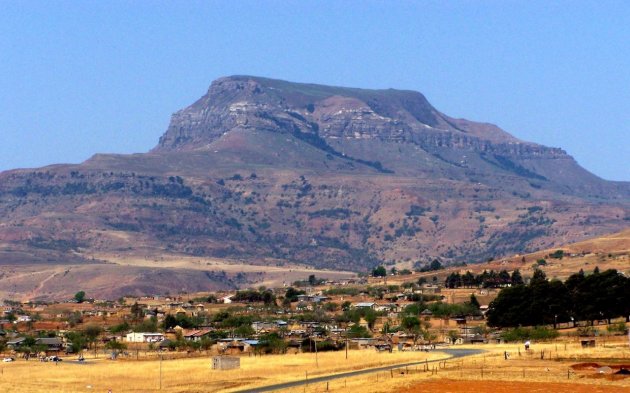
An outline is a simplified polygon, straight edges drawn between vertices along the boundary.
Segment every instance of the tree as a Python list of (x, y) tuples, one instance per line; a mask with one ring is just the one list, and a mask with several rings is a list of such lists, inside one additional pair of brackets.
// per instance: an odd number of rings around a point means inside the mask
[(415, 316), (405, 316), (401, 322), (401, 326), (408, 334), (412, 336), (414, 345), (415, 346), (419, 338), (422, 337), (425, 339), (431, 339), (431, 336), (428, 331), (428, 326), (426, 325), (423, 326), (422, 322)]
[(120, 351), (127, 349), (127, 345), (118, 341), (114, 340), (111, 340), (105, 344), (105, 349), (111, 350)]
[(142, 318), (143, 317), (143, 313), (142, 309), (138, 304), (137, 302), (133, 302), (135, 303), (131, 306), (130, 311), (134, 320), (138, 320)]
[(130, 329), (130, 325), (125, 321), (117, 325), (112, 326), (109, 330), (110, 330), (110, 332), (115, 334), (117, 333), (121, 333), (126, 332)]
[(372, 274), (375, 277), (385, 277), (387, 274), (387, 272), (384, 266), (381, 265), (373, 269)]
[(470, 288), (476, 284), (476, 281), (474, 275), (469, 271), (467, 271), (462, 277), (461, 275), (461, 279), (463, 286)]
[(266, 305), (276, 305), (276, 298), (272, 291), (264, 291), (262, 296), (263, 302)]
[(524, 284), (524, 282), (521, 274), (518, 268), (512, 272), (511, 279), (510, 278), (511, 285), (520, 285)]
[(351, 327), (350, 328), (347, 333), (349, 339), (350, 338), (367, 338), (371, 337), (371, 335), (367, 328), (357, 324), (356, 324)]
[(540, 269), (536, 269), (535, 268), (534, 273), (530, 282), (530, 285), (533, 285), (539, 282), (547, 281), (546, 274)]
[(69, 342), (73, 352), (75, 353), (79, 353), (85, 348), (87, 341), (84, 335), (80, 332), (68, 332), (66, 335), (67, 341)]
[(85, 297), (86, 295), (84, 291), (79, 291), (74, 295), (74, 299), (78, 302), (76, 303), (82, 303), (85, 301)]
[(296, 289), (292, 287), (288, 287), (286, 292), (285, 295), (285, 299), (288, 299), (290, 303), (291, 302), (297, 302), (298, 300), (298, 295), (306, 294), (305, 293), (305, 292), (300, 290), (296, 290)]
[(431, 263), (429, 267), (431, 271), (434, 271), (442, 269), (442, 265), (438, 259), (434, 259)]
[(470, 299), (470, 305), (478, 310), (480, 308), (480, 304), (475, 295), (473, 294), (471, 294)]
[(84, 328), (83, 333), (89, 346), (91, 347), (96, 341), (98, 337), (103, 331), (103, 330), (100, 326), (91, 324), (93, 325), (89, 325)]
[(262, 335), (259, 340), (259, 345), (257, 348), (258, 351), (265, 353), (286, 353), (287, 348), (288, 346), (287, 342), (282, 339), (277, 333), (271, 333)]
[(170, 314), (167, 314), (164, 319), (162, 323), (162, 326), (164, 330), (169, 330), (173, 328), (178, 325), (178, 321), (176, 317)]
[(234, 330), (234, 334), (240, 337), (249, 337), (255, 334), (255, 332), (251, 325), (241, 325)]
[(531, 290), (530, 286), (517, 286), (502, 289), (494, 300), (490, 303), (488, 311), (486, 315), (489, 326), (505, 327), (509, 326), (530, 325), (529, 310), (530, 310)]

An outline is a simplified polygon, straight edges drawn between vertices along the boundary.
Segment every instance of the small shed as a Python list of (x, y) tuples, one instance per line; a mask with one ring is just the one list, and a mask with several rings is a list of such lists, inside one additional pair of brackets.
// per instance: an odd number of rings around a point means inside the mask
[(212, 358), (212, 369), (219, 370), (225, 370), (236, 369), (240, 368), (240, 358), (233, 356), (216, 356)]

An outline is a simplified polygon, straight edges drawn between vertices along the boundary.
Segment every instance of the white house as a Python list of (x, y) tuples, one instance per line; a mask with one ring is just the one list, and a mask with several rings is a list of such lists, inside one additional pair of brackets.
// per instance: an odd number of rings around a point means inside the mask
[(20, 315), (18, 316), (17, 317), (16, 322), (30, 322), (32, 320), (30, 316), (26, 315)]
[(149, 343), (160, 342), (164, 340), (164, 335), (160, 333), (133, 332), (126, 335), (126, 341), (134, 343)]

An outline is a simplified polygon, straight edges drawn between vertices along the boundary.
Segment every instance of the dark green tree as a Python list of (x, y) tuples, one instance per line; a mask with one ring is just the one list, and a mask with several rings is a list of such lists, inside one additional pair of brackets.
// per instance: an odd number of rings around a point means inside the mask
[(384, 266), (381, 265), (373, 269), (372, 274), (375, 277), (385, 277), (387, 274), (387, 272)]
[(517, 269), (513, 271), (511, 276), (510, 281), (513, 286), (516, 285), (520, 285), (524, 284), (524, 282), (521, 274), (519, 270), (520, 269)]
[(74, 295), (74, 299), (75, 299), (77, 303), (83, 303), (85, 300), (86, 293), (83, 291), (79, 291)]

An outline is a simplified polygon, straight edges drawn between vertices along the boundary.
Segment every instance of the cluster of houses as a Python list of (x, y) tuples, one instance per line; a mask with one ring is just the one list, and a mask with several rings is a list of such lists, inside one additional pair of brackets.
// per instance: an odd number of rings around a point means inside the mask
[[(437, 342), (452, 344), (468, 342), (487, 342), (491, 337), (482, 337), (474, 333), (474, 326), (480, 322), (478, 318), (466, 317), (446, 319), (434, 317), (429, 309), (421, 312), (418, 316), (431, 324), (433, 330), (437, 332), (436, 339), (426, 342), (419, 338), (401, 331), (388, 333), (386, 326), (396, 326), (407, 305), (414, 303), (408, 297), (415, 293), (440, 295), (440, 286), (427, 284), (420, 289), (387, 293), (384, 299), (372, 298), (364, 292), (354, 295), (329, 295), (321, 291), (297, 295), (297, 301), (288, 308), (279, 308), (271, 314), (264, 312), (262, 307), (254, 304), (242, 305), (246, 313), (260, 311), (266, 319), (253, 321), (250, 326), (253, 333), (248, 337), (238, 337), (231, 334), (226, 339), (216, 332), (217, 328), (211, 324), (193, 329), (184, 329), (178, 326), (161, 332), (150, 331), (136, 331), (113, 334), (106, 331), (99, 339), (100, 345), (112, 340), (138, 347), (172, 350), (174, 342), (207, 343), (211, 341), (214, 350), (222, 354), (235, 354), (254, 351), (260, 344), (260, 337), (269, 333), (276, 333), (284, 339), (289, 349), (299, 351), (306, 340), (327, 341), (352, 348), (375, 348), (379, 350), (402, 350), (424, 348)], [(4, 341), (8, 350), (19, 350), (27, 334), (33, 337), (48, 336), (54, 331), (57, 337), (38, 337), (35, 345), (49, 352), (71, 351), (64, 333), (79, 329), (87, 324), (97, 324), (104, 327), (116, 325), (128, 320), (132, 313), (136, 319), (162, 321), (169, 315), (190, 317), (207, 316), (235, 305), (233, 301), (234, 293), (220, 293), (214, 295), (218, 304), (212, 304), (193, 297), (143, 297), (116, 302), (107, 301), (79, 303), (49, 304), (6, 304), (0, 308), (0, 339)], [(347, 332), (352, 323), (341, 326), (335, 322), (304, 321), (296, 315), (318, 309), (328, 302), (347, 303), (354, 309), (369, 309), (378, 313), (378, 317), (369, 324), (363, 317), (357, 324), (371, 333), (372, 338), (359, 338), (349, 337)], [(282, 295), (287, 289), (277, 288), (276, 295)], [(457, 335), (449, 334), (453, 330), (457, 331)]]

